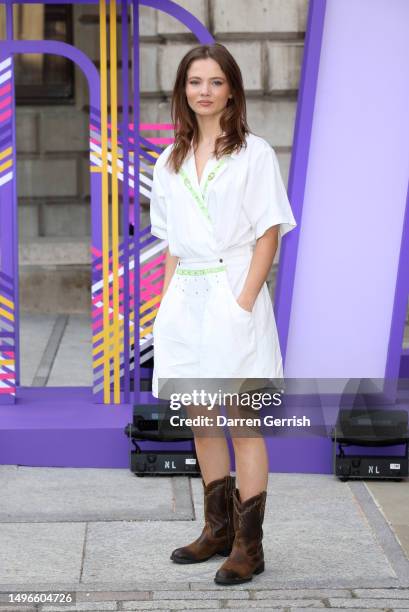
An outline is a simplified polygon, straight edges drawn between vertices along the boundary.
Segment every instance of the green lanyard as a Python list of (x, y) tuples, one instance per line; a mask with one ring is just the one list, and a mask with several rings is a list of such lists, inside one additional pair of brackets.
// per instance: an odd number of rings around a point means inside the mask
[(203, 214), (210, 223), (212, 223), (212, 221), (205, 201), (205, 197), (208, 186), (209, 181), (213, 180), (221, 166), (226, 162), (226, 156), (225, 158), (220, 159), (214, 170), (210, 172), (206, 179), (203, 191), (198, 193), (193, 187), (189, 178), (187, 174), (183, 168), (180, 169), (179, 172), (183, 179), (183, 182), (194, 198)]

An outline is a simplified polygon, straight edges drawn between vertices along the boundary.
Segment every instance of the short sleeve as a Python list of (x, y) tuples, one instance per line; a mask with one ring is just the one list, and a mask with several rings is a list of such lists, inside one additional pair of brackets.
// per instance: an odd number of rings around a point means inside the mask
[(244, 207), (245, 213), (254, 229), (256, 239), (260, 238), (271, 226), (279, 225), (279, 236), (283, 236), (297, 225), (291, 207), (281, 175), (276, 153), (272, 147), (267, 142), (265, 146), (261, 147), (250, 160), (244, 199)]
[(157, 162), (154, 167), (150, 203), (150, 212), (151, 234), (162, 239), (167, 240), (167, 220), (166, 199), (165, 192), (159, 178), (158, 167), (157, 169)]

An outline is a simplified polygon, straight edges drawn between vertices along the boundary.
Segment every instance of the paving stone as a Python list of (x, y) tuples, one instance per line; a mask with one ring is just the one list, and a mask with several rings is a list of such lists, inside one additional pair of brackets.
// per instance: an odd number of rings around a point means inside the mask
[(14, 590), (27, 589), (27, 583), (45, 581), (53, 582), (57, 584), (66, 580), (78, 580), (81, 569), (81, 562), (85, 532), (85, 523), (56, 523), (52, 524), (44, 523), (0, 523), (0, 583), (11, 583), (20, 584), (20, 588)]
[(129, 601), (122, 603), (123, 610), (162, 610), (166, 609), (179, 610), (208, 609), (219, 609), (215, 605), (215, 601), (201, 601), (190, 599), (192, 600), (174, 600), (152, 601), (151, 602), (145, 601)]
[[(266, 561), (266, 571), (251, 582), (245, 588), (274, 588), (313, 587), (322, 589), (350, 586), (368, 586), (366, 580), (373, 580), (371, 586), (380, 586), (380, 581), (391, 578), (390, 586), (396, 586), (397, 578), (351, 492), (331, 476), (290, 474), (270, 474), (269, 478), (264, 530), (264, 545)], [(199, 484), (193, 480), (192, 486), (197, 517), (201, 511), (203, 502)], [(196, 567), (197, 578), (191, 582), (198, 582), (198, 571)]]
[[(225, 607), (230, 608), (242, 609), (245, 608), (253, 609), (255, 607), (267, 609), (280, 606), (284, 608), (291, 607), (296, 602), (292, 599), (275, 599), (271, 598), (268, 600), (242, 600), (237, 601), (232, 599), (226, 599), (225, 603)], [(325, 608), (324, 603), (317, 600), (310, 600), (306, 599), (302, 601), (303, 608), (308, 608), (312, 607), (319, 608)]]
[[(270, 612), (287, 612), (288, 609), (284, 608), (274, 607), (255, 607), (251, 606), (251, 608), (248, 608), (253, 612), (266, 612), (267, 609)], [(234, 609), (234, 606), (226, 607), (224, 602), (223, 604), (223, 609), (227, 609), (231, 610)], [(310, 610), (310, 608), (307, 609)]]
[[(165, 599), (173, 600), (182, 599), (180, 600), (203, 599), (216, 600), (222, 598), (220, 590), (205, 590), (201, 591), (195, 591), (194, 593), (191, 591), (158, 591), (153, 593), (152, 600), (167, 600)], [(228, 591), (227, 588), (224, 594), (228, 594), (230, 599), (249, 599), (249, 593), (245, 591)]]
[[(167, 520), (178, 517), (178, 506), (174, 498), (175, 487), (172, 478), (161, 479), (161, 495), (158, 496), (157, 481), (153, 479), (138, 479), (127, 469), (57, 468), (21, 466), (12, 472), (6, 469), (5, 473), (8, 477), (7, 495), (0, 499), (0, 519), (9, 523), (12, 516), (15, 522), (21, 521), (44, 522), (72, 521), (77, 522), (86, 521), (133, 520)], [(51, 386), (59, 386), (65, 371), (69, 370), (69, 362), (75, 360), (75, 355), (81, 345), (81, 338), (85, 337), (84, 325), (90, 328), (90, 319), (72, 315), (66, 329), (66, 332), (60, 347), (61, 356), (59, 365), (55, 362), (50, 378)], [(188, 492), (181, 489), (179, 497), (184, 498)], [(0, 479), (4, 471), (4, 467), (0, 465)], [(44, 498), (48, 498), (48, 504), (44, 505)], [(41, 489), (43, 497), (37, 494)]]
[[(375, 481), (366, 483), (366, 487), (369, 491), (376, 504), (382, 508), (382, 514), (393, 527), (409, 562), (409, 514), (408, 510), (409, 506), (409, 480), (405, 480), (407, 481), (394, 483), (390, 482)], [(405, 328), (409, 333), (409, 325)]]
[[(308, 612), (311, 612), (315, 610), (323, 610), (320, 608), (308, 608), (296, 607), (292, 607), (290, 608), (291, 612), (302, 612), (308, 610)], [(354, 612), (379, 612), (381, 608), (353, 608)], [(332, 607), (330, 608), (326, 608), (331, 610), (331, 612), (345, 612), (345, 608), (338, 608)]]
[(402, 608), (409, 609), (409, 600), (402, 600), (390, 598), (370, 598), (365, 599), (361, 598), (353, 599), (344, 599), (346, 600), (330, 598), (328, 600), (331, 607), (334, 606), (340, 608), (394, 608), (398, 609)]
[(152, 600), (152, 591), (99, 591), (77, 592), (76, 595), (77, 602), (84, 601), (119, 601), (132, 600), (145, 601)]
[(21, 612), (33, 612), (33, 610), (37, 610), (37, 608), (27, 608), (27, 606), (22, 606), (15, 604), (13, 604), (11, 608), (9, 605), (4, 605), (0, 604), (0, 608), (1, 612), (16, 612), (14, 611), (18, 610)]
[(320, 589), (282, 589), (284, 590), (278, 589), (274, 590), (268, 589), (270, 590), (257, 591), (252, 594), (255, 599), (312, 599), (314, 598), (321, 599), (332, 597), (340, 597), (344, 598), (353, 596), (350, 590), (344, 589), (318, 590)]
[(405, 599), (409, 599), (409, 589), (406, 588), (402, 589), (353, 589), (354, 596), (361, 598), (385, 598), (389, 599), (392, 598)]
[(97, 602), (80, 602), (73, 606), (67, 605), (42, 605), (40, 609), (44, 611), (51, 612), (63, 612), (90, 611), (94, 611), (101, 612), (105, 610), (117, 610), (117, 606), (116, 602), (112, 601), (99, 601)]

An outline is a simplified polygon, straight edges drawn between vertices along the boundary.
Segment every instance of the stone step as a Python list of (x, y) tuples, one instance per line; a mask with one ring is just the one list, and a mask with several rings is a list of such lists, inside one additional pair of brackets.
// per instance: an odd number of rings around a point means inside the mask
[(37, 237), (20, 241), (19, 248), (19, 263), (20, 267), (29, 266), (47, 266), (68, 265), (90, 265), (91, 261), (91, 239), (88, 237)]
[(21, 241), (19, 245), (19, 265), (20, 309), (25, 312), (58, 313), (85, 313), (90, 312), (91, 304), (91, 262), (90, 239), (73, 237), (67, 238), (47, 237)]

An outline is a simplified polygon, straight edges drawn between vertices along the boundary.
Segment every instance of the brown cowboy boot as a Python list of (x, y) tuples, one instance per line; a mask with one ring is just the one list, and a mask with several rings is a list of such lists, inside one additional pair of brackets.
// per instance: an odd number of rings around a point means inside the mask
[(235, 537), (231, 554), (217, 571), (215, 578), (215, 583), (226, 585), (237, 584), (252, 580), (253, 574), (259, 574), (264, 571), (264, 556), (262, 542), (263, 533), (262, 526), (267, 492), (265, 491), (242, 502), (240, 500), (239, 492), (236, 488), (233, 496)]
[(195, 563), (205, 561), (217, 553), (226, 557), (230, 554), (234, 538), (233, 517), (233, 493), (235, 489), (235, 478), (230, 475), (211, 482), (206, 486), (202, 478), (204, 493), (204, 510), (205, 524), (201, 534), (195, 541), (188, 545), (174, 550), (170, 558), (177, 563)]

